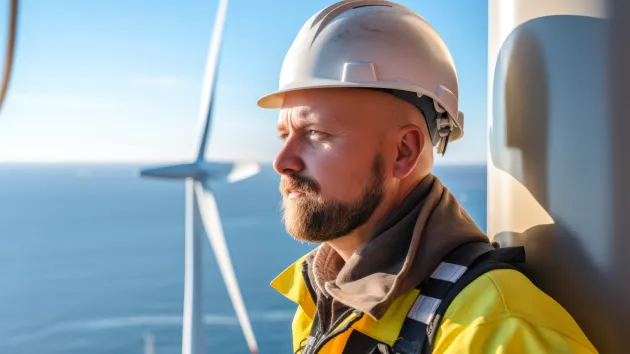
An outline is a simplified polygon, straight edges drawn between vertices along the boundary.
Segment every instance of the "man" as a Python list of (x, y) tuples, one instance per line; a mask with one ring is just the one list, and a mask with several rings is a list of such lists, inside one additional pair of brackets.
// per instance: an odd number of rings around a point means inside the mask
[[(273, 286), (298, 305), (292, 326), (295, 353), (519, 353), (592, 353), (597, 352), (568, 313), (557, 303), (535, 287), (522, 273), (508, 267), (488, 268), (515, 255), (489, 246), (488, 238), (432, 172), (434, 145), (442, 155), (449, 143), (462, 137), (463, 115), (458, 110), (458, 85), (453, 61), (442, 39), (422, 18), (409, 9), (388, 1), (361, 0), (337, 2), (315, 14), (302, 28), (286, 56), (280, 77), (280, 90), (258, 100), (261, 107), (281, 109), (277, 130), (284, 144), (273, 165), (281, 176), (285, 228), (296, 239), (321, 244), (273, 280)], [(463, 289), (452, 290), (468, 276)]]

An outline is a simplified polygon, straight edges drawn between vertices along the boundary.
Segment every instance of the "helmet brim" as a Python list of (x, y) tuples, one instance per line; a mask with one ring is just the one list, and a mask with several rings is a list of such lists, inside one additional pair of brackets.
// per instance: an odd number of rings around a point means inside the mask
[[(302, 82), (296, 82), (289, 84), (283, 85), (283, 89), (270, 93), (259, 98), (257, 104), (260, 108), (273, 109), (282, 108), (285, 94), (291, 92), (303, 90), (329, 88), (373, 88), (392, 89), (410, 91), (410, 87), (408, 83), (404, 82), (347, 82), (331, 79), (323, 79), (309, 79), (308, 83)], [(419, 87), (414, 87), (412, 91), (424, 95), (434, 98), (432, 93)]]
[[(260, 97), (257, 101), (258, 106), (265, 109), (278, 109), (283, 107), (285, 97), (287, 93), (303, 90), (330, 88), (377, 88), (392, 89), (409, 90), (409, 85), (405, 83), (392, 82), (364, 83), (355, 83), (341, 82), (334, 80), (319, 79), (315, 82), (311, 79), (308, 85), (304, 85), (297, 83), (290, 85), (286, 85), (284, 89), (276, 91)], [(451, 134), (450, 142), (461, 139), (463, 136), (462, 122), (460, 122), (461, 111), (458, 116), (454, 117), (455, 125)], [(413, 91), (434, 98), (431, 93), (418, 87)]]

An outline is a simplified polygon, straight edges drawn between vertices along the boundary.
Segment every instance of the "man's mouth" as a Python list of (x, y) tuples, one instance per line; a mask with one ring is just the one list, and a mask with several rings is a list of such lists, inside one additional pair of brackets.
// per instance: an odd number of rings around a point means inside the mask
[(286, 177), (281, 180), (280, 187), (282, 194), (289, 200), (294, 200), (305, 197), (311, 194), (317, 194), (319, 189), (316, 183), (306, 178), (302, 177)]
[(302, 196), (304, 194), (298, 190), (289, 190), (288, 193), (288, 198), (291, 199), (296, 199)]

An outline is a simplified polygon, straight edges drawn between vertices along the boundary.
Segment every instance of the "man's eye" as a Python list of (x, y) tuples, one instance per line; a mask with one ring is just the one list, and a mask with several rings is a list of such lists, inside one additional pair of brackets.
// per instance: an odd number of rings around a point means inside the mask
[(309, 133), (309, 137), (310, 137), (316, 140), (320, 140), (325, 138), (329, 135), (326, 133), (314, 130), (310, 130)]
[(281, 135), (280, 133), (278, 137), (281, 141), (285, 141), (287, 139), (288, 135), (289, 134), (283, 133)]

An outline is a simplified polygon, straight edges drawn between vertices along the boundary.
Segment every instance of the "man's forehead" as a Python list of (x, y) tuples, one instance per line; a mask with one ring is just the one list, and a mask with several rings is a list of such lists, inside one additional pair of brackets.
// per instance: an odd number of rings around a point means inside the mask
[(385, 115), (391, 115), (394, 106), (399, 100), (387, 94), (370, 90), (356, 89), (349, 89), (313, 89), (286, 93), (283, 106), (279, 113), (278, 127), (286, 127), (288, 123), (301, 125), (333, 123), (348, 127), (360, 124), (378, 125), (376, 121), (383, 120)]
[(280, 110), (278, 118), (278, 126), (285, 126), (290, 121), (294, 124), (305, 124), (314, 123), (320, 120), (322, 115), (317, 113), (316, 109), (310, 106), (305, 105), (303, 106), (295, 106), (283, 108)]
[(334, 102), (323, 100), (311, 100), (297, 101), (298, 100), (285, 104), (279, 113), (278, 122), (278, 127), (284, 127), (288, 124), (293, 124), (303, 126), (314, 124), (325, 124), (332, 123), (336, 124), (343, 123), (344, 119), (348, 117), (348, 112)]
[(357, 103), (365, 101), (365, 97), (357, 97), (356, 92), (346, 89), (311, 89), (309, 90), (302, 90), (291, 92), (285, 94), (283, 106), (280, 115), (282, 117), (286, 115), (300, 119), (311, 119), (316, 118), (325, 119), (330, 116), (341, 115), (342, 112), (346, 114), (356, 109)]

